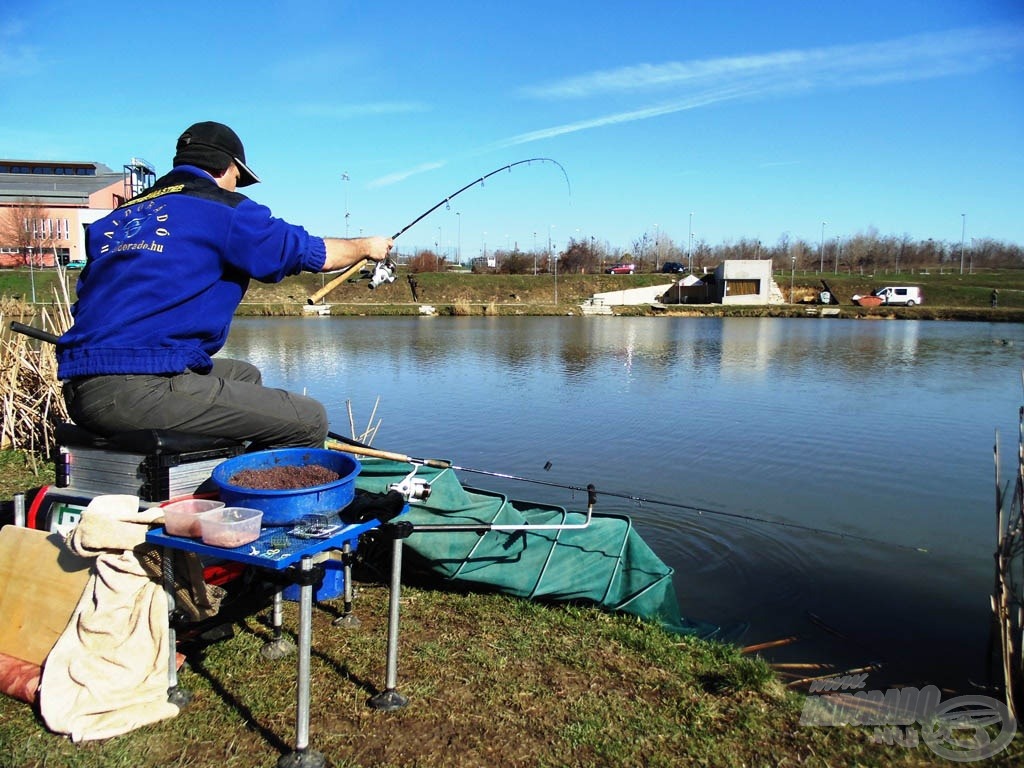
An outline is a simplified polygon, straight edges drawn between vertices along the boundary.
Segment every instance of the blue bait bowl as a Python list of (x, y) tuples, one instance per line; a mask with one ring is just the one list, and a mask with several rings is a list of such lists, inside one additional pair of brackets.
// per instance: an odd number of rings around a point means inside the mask
[[(260, 509), (263, 513), (263, 526), (279, 526), (297, 523), (306, 514), (335, 514), (351, 502), (355, 492), (354, 483), (362, 465), (351, 455), (325, 449), (309, 448), (282, 448), (244, 454), (226, 460), (213, 469), (212, 479), (219, 489), (220, 498), (226, 505)], [(233, 485), (229, 480), (241, 471), (265, 469), (280, 466), (299, 466), (320, 465), (337, 473), (340, 478), (329, 483), (298, 489), (257, 489)]]

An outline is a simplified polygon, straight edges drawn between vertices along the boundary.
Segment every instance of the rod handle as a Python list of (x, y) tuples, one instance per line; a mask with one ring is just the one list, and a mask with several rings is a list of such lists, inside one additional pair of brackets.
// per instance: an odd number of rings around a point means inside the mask
[(413, 464), (440, 469), (448, 469), (454, 467), (450, 461), (439, 459), (427, 459), (415, 458), (405, 454), (381, 450), (370, 447), (330, 434), (325, 444), (328, 449), (365, 456)]
[(366, 264), (368, 259), (364, 258), (347, 268), (346, 270), (326, 284), (307, 299), (307, 304), (312, 305), (332, 291), (343, 282), (348, 279)]
[(344, 452), (365, 456), (390, 460), (407, 463), (413, 463), (413, 459), (407, 455), (376, 449), (366, 446), (333, 440), (328, 440), (325, 444), (329, 449)]
[(50, 333), (16, 321), (11, 321), (10, 326), (11, 330), (48, 343), (57, 344), (60, 337)]

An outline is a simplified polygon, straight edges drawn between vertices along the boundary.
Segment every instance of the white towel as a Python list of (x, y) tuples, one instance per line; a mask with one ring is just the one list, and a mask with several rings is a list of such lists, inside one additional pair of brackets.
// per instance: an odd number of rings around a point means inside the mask
[(50, 730), (70, 735), (74, 742), (109, 738), (176, 715), (179, 709), (167, 701), (168, 675), (168, 602), (162, 586), (149, 578), (132, 550), (144, 542), (149, 525), (163, 516), (161, 508), (139, 511), (139, 497), (126, 495), (107, 495), (94, 498), (83, 512), (80, 522), (67, 538), (66, 545), (78, 555), (96, 558), (93, 574), (68, 625), (45, 661), (39, 693), (41, 714)]

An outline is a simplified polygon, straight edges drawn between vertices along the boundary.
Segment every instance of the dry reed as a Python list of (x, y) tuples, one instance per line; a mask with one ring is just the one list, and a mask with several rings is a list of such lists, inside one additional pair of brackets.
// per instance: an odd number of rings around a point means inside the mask
[(55, 431), (56, 425), (68, 418), (57, 374), (57, 366), (54, 346), (10, 330), (10, 320), (31, 324), (55, 335), (61, 335), (71, 324), (70, 298), (64, 287), (65, 281), (60, 279), (54, 303), (44, 306), (31, 306), (22, 302), (8, 299), (0, 300), (0, 434), (0, 449), (25, 451), (34, 465), (37, 460), (47, 460), (56, 446)]
[(993, 616), (993, 633), (997, 636), (1001, 653), (1004, 697), (1011, 717), (1018, 720), (1024, 711), (1024, 616), (1024, 407), (1019, 410), (1019, 423), (1016, 478), (1012, 488), (1003, 489), (1000, 478), (1000, 458), (997, 432), (994, 450), (997, 529), (997, 545), (995, 555), (995, 585), (991, 600)]

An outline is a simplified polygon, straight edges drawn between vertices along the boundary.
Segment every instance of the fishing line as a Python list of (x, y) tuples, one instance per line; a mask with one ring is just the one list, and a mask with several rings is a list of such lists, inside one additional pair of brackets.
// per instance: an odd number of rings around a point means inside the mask
[[(778, 526), (820, 535), (825, 535), (923, 553), (929, 552), (926, 548), (895, 543), (861, 535), (785, 521), (769, 519), (747, 514), (714, 509), (622, 492), (604, 491), (596, 487), (575, 485), (543, 480), (505, 473), (460, 466), (444, 459), (416, 458), (403, 454), (376, 449), (358, 441), (333, 432), (328, 432), (328, 437), (344, 445), (340, 447), (332, 445), (327, 446), (343, 451), (440, 469), (449, 469), (515, 481), (630, 500), (639, 504), (651, 504), (689, 511), (701, 515), (707, 514), (749, 522)], [(550, 461), (544, 468), (550, 469)]]
[[(701, 515), (705, 514), (764, 524), (774, 525), (821, 535), (826, 535), (868, 543), (889, 546), (924, 553), (929, 552), (926, 548), (889, 542), (856, 534), (815, 527), (786, 521), (768, 519), (752, 515), (715, 509), (631, 494), (622, 492), (606, 491), (596, 487), (592, 489), (595, 494), (634, 501), (639, 504), (651, 504), (689, 511)], [(574, 491), (588, 491), (587, 487), (541, 480), (514, 475), (451, 465), (452, 469), (522, 482), (561, 488)]]

